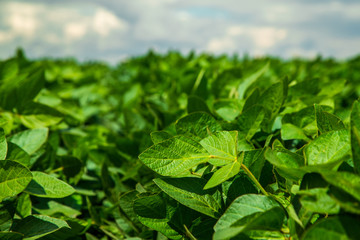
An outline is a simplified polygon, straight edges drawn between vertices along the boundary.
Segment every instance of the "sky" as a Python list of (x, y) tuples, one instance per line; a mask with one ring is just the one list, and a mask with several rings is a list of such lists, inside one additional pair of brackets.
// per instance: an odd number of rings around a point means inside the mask
[(149, 49), (164, 53), (170, 50), (178, 50), (185, 54), (192, 50), (200, 53), (249, 55), (254, 56), (272, 55), (284, 58), (299, 57), (312, 58), (319, 55), (344, 59), (360, 54), (360, 0), (255, 0), (251, 1), (237, 0), (95, 0), (64, 0), (60, 1), (38, 0), (0, 0), (0, 60), (12, 56), (18, 47), (22, 47), (29, 58), (50, 57), (74, 57), (82, 61), (99, 60), (115, 63), (128, 57), (145, 54)]

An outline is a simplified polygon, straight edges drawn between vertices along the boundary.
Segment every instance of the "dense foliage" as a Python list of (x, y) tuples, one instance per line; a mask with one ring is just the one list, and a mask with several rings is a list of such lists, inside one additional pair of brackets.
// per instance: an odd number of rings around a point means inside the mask
[(151, 51), (145, 56), (130, 59), (114, 67), (99, 63), (78, 63), (73, 60), (29, 60), (19, 50), (15, 57), (0, 62), (0, 239), (10, 240), (33, 239), (53, 240), (76, 239), (288, 239), (357, 239), (360, 234), (360, 104), (357, 100), (360, 95), (360, 57), (344, 61), (318, 58), (311, 60), (294, 59), (286, 61), (270, 57), (258, 59), (190, 54), (186, 57), (174, 51), (162, 56)]

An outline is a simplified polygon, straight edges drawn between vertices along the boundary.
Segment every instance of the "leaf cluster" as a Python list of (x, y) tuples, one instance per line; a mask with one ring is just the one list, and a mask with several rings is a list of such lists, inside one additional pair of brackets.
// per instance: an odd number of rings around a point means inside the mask
[(355, 239), (360, 235), (360, 137), (360, 58), (355, 58), (342, 62), (331, 59), (318, 58), (311, 60), (294, 59), (286, 61), (270, 57), (257, 59), (191, 54), (184, 56), (175, 51), (162, 55), (150, 51), (147, 55), (130, 59), (114, 67), (99, 62), (79, 63), (74, 60), (28, 60), (21, 51), (14, 57), (0, 62), (0, 239), (40, 239), (44, 240), (77, 239), (95, 240), (118, 239)]

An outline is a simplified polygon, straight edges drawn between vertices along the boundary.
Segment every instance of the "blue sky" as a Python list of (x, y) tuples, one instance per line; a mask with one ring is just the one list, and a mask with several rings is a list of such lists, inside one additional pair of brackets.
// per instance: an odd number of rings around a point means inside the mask
[(103, 60), (113, 63), (130, 56), (145, 54), (150, 47), (160, 52), (176, 49), (186, 54), (191, 50), (220, 54), (247, 53), (252, 56), (273, 55), (287, 58), (298, 56), (311, 58), (319, 54), (344, 59), (360, 54), (360, 0), (352, 0), (335, 1), (329, 0), (279, 0), (275, 1), (265, 0), (244, 1), (240, 0), (95, 0), (68, 0), (58, 1), (36, 0), (19, 1), (0, 0), (0, 59), (6, 58), (12, 55), (18, 46), (23, 47), (28, 57), (32, 58), (43, 57), (75, 57), (81, 60)]

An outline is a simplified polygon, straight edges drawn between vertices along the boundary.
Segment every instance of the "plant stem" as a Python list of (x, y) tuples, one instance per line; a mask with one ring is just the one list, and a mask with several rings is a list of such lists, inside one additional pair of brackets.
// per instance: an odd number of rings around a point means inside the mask
[(186, 233), (186, 234), (189, 238), (189, 239), (193, 240), (197, 240), (192, 234), (189, 230), (185, 224), (182, 226), (184, 226)]
[(241, 167), (249, 177), (255, 184), (260, 190), (264, 195), (269, 196), (269, 195), (266, 191), (261, 185), (256, 178), (247, 167), (243, 164), (241, 164)]

